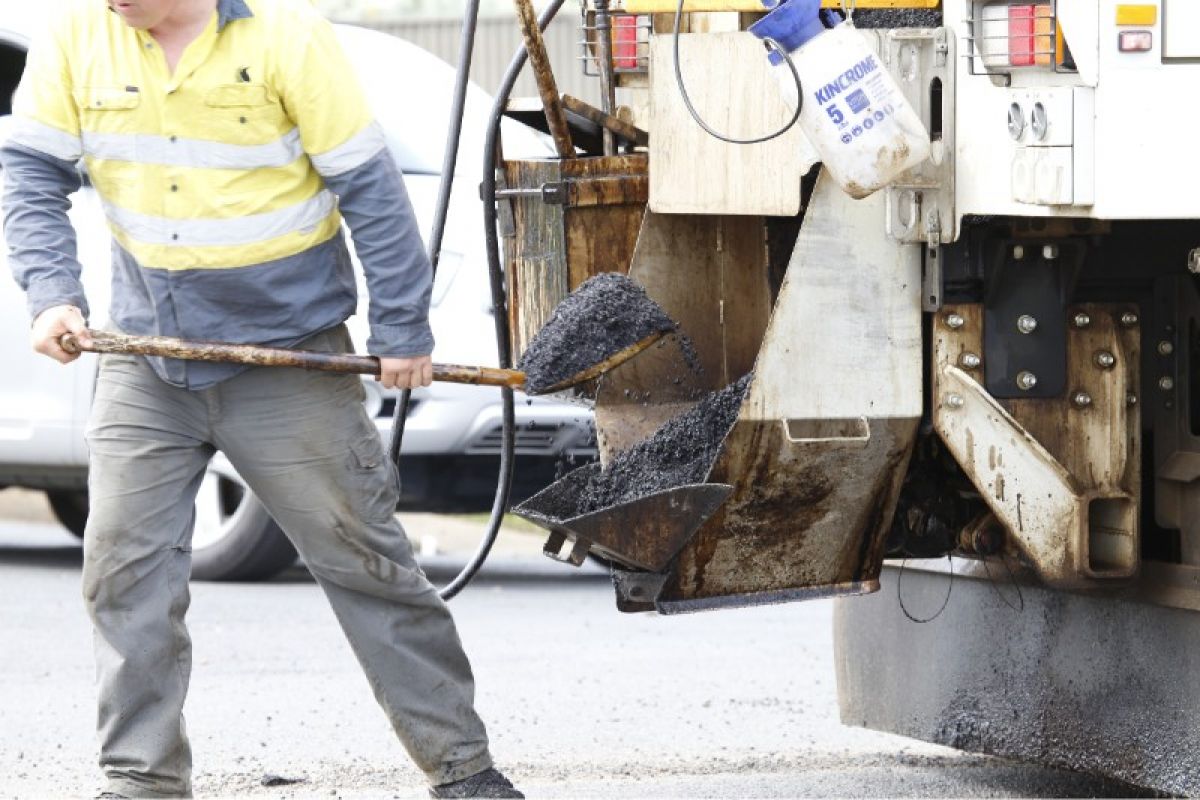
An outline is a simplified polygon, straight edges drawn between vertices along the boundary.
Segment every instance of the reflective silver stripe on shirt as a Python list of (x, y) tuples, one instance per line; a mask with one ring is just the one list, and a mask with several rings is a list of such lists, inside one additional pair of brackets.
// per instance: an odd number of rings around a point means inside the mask
[(15, 116), (13, 120), (13, 126), (8, 141), (68, 162), (78, 161), (82, 155), (81, 141), (79, 137), (27, 117)]
[(84, 132), (82, 136), (83, 150), (90, 158), (201, 169), (255, 169), (287, 166), (297, 160), (303, 153), (298, 129), (294, 128), (278, 140), (258, 145), (240, 145), (196, 139), (143, 134), (125, 134)]
[(373, 122), (341, 145), (319, 155), (310, 155), (311, 161), (319, 174), (325, 177), (331, 177), (348, 172), (364, 164), (386, 147), (386, 137), (381, 127), (377, 122)]
[(110, 222), (140, 243), (173, 246), (236, 246), (257, 243), (295, 232), (306, 232), (320, 223), (335, 209), (336, 197), (327, 190), (323, 190), (307, 201), (270, 212), (224, 219), (174, 219), (141, 214), (105, 202), (104, 207)]

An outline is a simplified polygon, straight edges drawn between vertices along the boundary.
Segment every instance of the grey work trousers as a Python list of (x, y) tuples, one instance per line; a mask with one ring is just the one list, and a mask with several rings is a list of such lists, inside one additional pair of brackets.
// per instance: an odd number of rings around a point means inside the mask
[[(90, 453), (90, 511), (84, 545), (83, 594), (94, 624), (99, 704), (100, 763), (111, 791), (130, 796), (188, 796), (191, 790), (191, 754), (181, 713), (189, 681), (191, 645), (183, 619), (189, 604), (190, 549), (195, 497), (210, 457), (220, 448), (291, 539), (329, 600), (378, 700), (411, 757), (434, 784), (462, 779), (492, 766), (485, 729), (473, 706), (474, 680), (450, 613), (417, 565), (409, 542), (394, 516), (397, 493), (396, 473), (363, 406), (360, 378), (287, 368), (255, 367), (208, 389), (192, 391), (164, 384), (140, 356), (103, 355), (87, 437)], [(351, 344), (343, 326), (315, 336), (301, 346), (316, 350), (347, 350)]]

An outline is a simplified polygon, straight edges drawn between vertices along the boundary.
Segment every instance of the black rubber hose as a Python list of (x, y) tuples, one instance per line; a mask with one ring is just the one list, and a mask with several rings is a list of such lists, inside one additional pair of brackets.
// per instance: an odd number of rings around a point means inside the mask
[[(438, 268), (455, 173), (463, 120), (479, 10), (480, 0), (468, 0), (461, 31), (459, 57), (438, 195), (428, 251), (434, 279)], [(388, 453), (398, 470), (405, 426), (411, 403), (411, 390), (405, 389), (399, 395), (394, 411)], [(472, 578), (482, 563), (482, 558), (478, 563), (473, 559), (453, 581), (439, 592), (444, 599), (449, 599), (459, 592)], [(504, 445), (502, 445), (501, 462), (505, 460)], [(511, 407), (511, 396), (505, 403)]]
[[(455, 85), (438, 194), (428, 249), (434, 279), (438, 269), (455, 170), (465, 107), (465, 100), (478, 18), (479, 0), (469, 0), (462, 27)], [(406, 389), (401, 391), (394, 409), (389, 449), (390, 459), (398, 466), (407, 417), (411, 404), (411, 390)]]
[[(484, 213), (485, 240), (489, 269), (498, 360), (500, 367), (512, 367), (512, 362), (508, 324), (505, 278), (500, 259), (497, 230), (496, 191), (496, 170), (498, 161), (500, 126), (509, 96), (526, 62), (527, 52), (523, 43), (515, 53), (496, 93), (485, 140), (481, 191)], [(486, 534), (473, 558), (460, 575), (440, 591), (443, 599), (450, 599), (465, 587), (485, 561), (498, 535), (509, 500), (515, 455), (515, 416), (512, 389), (502, 388), (503, 420), (501, 453), (497, 488)], [(538, 19), (538, 28), (544, 31), (566, 0), (553, 0)]]

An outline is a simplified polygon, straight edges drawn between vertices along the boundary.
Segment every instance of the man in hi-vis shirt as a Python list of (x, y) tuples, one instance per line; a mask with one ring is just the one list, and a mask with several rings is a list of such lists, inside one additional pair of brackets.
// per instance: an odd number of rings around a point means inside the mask
[[(113, 239), (112, 324), (123, 332), (342, 351), (351, 348), (343, 323), (356, 309), (355, 279), (340, 223), (348, 222), (370, 293), (368, 352), (381, 358), (383, 386), (405, 388), (429, 385), (433, 339), (427, 322), (432, 275), (401, 178), (330, 25), (304, 0), (61, 0), (47, 34), (34, 43), (15, 102), (14, 133), (3, 149), (5, 230), (14, 275), (27, 294), (36, 350), (65, 363), (74, 359), (57, 342), (63, 332), (84, 336), (88, 313), (66, 198), (80, 186), (79, 158), (102, 199)], [(107, 354), (101, 360), (88, 431), (90, 511), (84, 545), (83, 589), (94, 627), (98, 671), (100, 758), (110, 796), (166, 797), (190, 794), (191, 756), (181, 713), (190, 671), (190, 641), (185, 627), (194, 498), (211, 455), (222, 450), (294, 543), (326, 595), (384, 711), (436, 797), (521, 797), (492, 765), (484, 726), (473, 708), (473, 676), (449, 612), (416, 564), (410, 544), (395, 519), (397, 476), (361, 403), (363, 390), (358, 377)]]

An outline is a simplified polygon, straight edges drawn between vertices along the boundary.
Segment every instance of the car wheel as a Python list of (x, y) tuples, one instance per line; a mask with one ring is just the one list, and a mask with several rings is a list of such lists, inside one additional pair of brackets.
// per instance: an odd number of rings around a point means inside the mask
[(248, 581), (268, 578), (292, 565), (298, 556), (293, 546), (262, 504), (251, 492), (234, 469), (218, 457), (208, 468), (196, 499), (196, 518), (192, 547), (192, 577), (199, 580), (220, 581)]
[(88, 512), (88, 500), (86, 491), (54, 490), (46, 492), (49, 504), (57, 520), (71, 533), (79, 538), (83, 538)]

